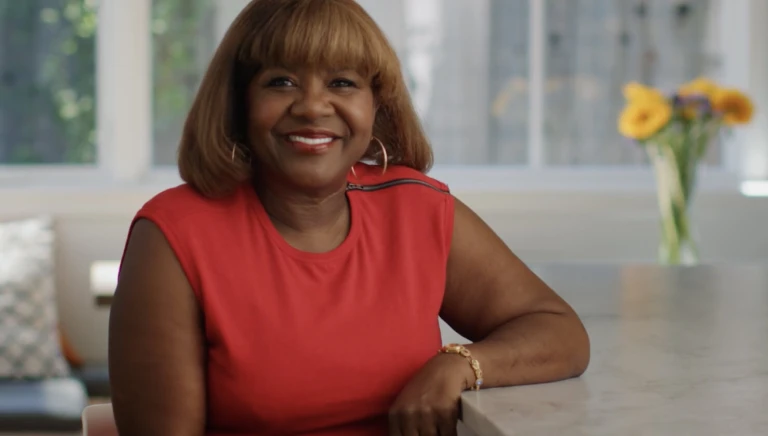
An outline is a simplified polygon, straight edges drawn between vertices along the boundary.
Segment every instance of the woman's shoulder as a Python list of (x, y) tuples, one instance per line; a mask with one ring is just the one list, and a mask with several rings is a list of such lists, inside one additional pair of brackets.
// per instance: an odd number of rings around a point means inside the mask
[(449, 187), (444, 183), (417, 170), (406, 166), (398, 165), (389, 165), (384, 172), (383, 167), (360, 163), (355, 166), (355, 172), (358, 177), (353, 176), (350, 182), (353, 184), (358, 184), (362, 186), (373, 186), (407, 184), (425, 187), (431, 187), (433, 191), (448, 194), (450, 193)]
[(438, 250), (439, 256), (446, 257), (449, 250), (454, 220), (454, 200), (446, 184), (419, 171), (405, 166), (389, 166), (384, 173), (382, 167), (370, 165), (355, 165), (355, 171), (359, 176), (351, 176), (349, 189), (353, 190), (356, 199), (366, 206), (357, 209), (365, 214), (362, 220), (369, 224), (364, 228), (371, 234), (383, 238), (382, 246), (387, 246), (398, 252), (408, 247), (421, 253), (429, 251), (431, 247)]
[(370, 206), (371, 210), (386, 210), (387, 213), (377, 215), (393, 221), (397, 215), (402, 217), (402, 224), (417, 227), (425, 223), (429, 228), (439, 222), (452, 222), (454, 199), (450, 192), (449, 187), (444, 183), (412, 168), (396, 165), (390, 165), (384, 172), (381, 166), (359, 164), (354, 167), (358, 176), (352, 175), (349, 181), (349, 190), (360, 192), (358, 198), (366, 200)]
[(162, 191), (153, 196), (146, 204), (158, 204), (181, 203), (192, 203), (203, 202), (207, 199), (190, 185), (185, 183), (169, 188)]
[(162, 215), (170, 219), (195, 216), (202, 214), (207, 215), (229, 211), (243, 202), (238, 201), (241, 193), (239, 189), (226, 197), (216, 198), (206, 197), (189, 184), (184, 183), (180, 185), (161, 191), (148, 200), (142, 207), (139, 213), (143, 215)]
[(142, 210), (148, 210), (161, 212), (164, 211), (185, 210), (188, 212), (195, 209), (202, 208), (211, 203), (212, 200), (205, 197), (188, 184), (185, 183), (174, 187), (166, 189), (156, 194), (152, 197), (143, 205)]

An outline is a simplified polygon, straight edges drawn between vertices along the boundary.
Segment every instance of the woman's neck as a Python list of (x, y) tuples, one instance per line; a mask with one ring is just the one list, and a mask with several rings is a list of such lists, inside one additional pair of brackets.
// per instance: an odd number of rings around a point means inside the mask
[(338, 189), (332, 189), (308, 193), (275, 184), (263, 183), (254, 183), (254, 187), (267, 214), (277, 230), (289, 244), (300, 250), (312, 252), (325, 252), (333, 249), (342, 243), (348, 234), (351, 221), (348, 202), (345, 193), (345, 185)]

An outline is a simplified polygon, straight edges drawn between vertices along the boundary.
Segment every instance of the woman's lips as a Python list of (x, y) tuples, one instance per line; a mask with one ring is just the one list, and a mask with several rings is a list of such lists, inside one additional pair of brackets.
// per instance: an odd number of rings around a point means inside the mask
[(320, 154), (328, 151), (338, 138), (336, 138), (329, 136), (314, 136), (310, 137), (298, 135), (288, 135), (286, 138), (287, 143), (296, 150), (303, 153), (312, 154)]

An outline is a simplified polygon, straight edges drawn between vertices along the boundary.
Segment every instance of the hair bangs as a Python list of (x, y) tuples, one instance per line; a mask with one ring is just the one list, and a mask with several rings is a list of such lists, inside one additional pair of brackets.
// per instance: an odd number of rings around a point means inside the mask
[(331, 70), (353, 70), (375, 83), (371, 84), (378, 88), (393, 81), (393, 74), (399, 74), (399, 67), (396, 56), (383, 35), (375, 24), (358, 4), (331, 0), (311, 1), (293, 2), (292, 7), (281, 8), (259, 29), (254, 32), (252, 41), (245, 48), (246, 52), (241, 54), (243, 61), (256, 71), (264, 68), (277, 66), (291, 69), (304, 67)]

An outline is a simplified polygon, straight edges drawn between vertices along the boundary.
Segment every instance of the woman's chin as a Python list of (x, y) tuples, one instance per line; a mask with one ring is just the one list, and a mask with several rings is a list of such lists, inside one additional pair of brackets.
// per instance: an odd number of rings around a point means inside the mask
[(340, 168), (337, 161), (326, 165), (324, 162), (317, 162), (310, 164), (303, 162), (299, 165), (293, 165), (289, 168), (286, 168), (285, 177), (294, 186), (309, 190), (314, 190), (337, 189), (344, 186), (347, 173), (351, 170), (348, 168)]

